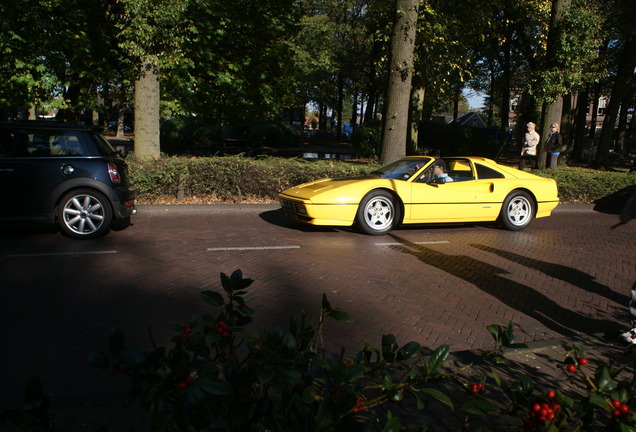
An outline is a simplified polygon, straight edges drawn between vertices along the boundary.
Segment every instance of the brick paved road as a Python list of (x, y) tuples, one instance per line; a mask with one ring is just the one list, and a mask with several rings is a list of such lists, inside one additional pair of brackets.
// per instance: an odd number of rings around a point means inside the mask
[(112, 324), (124, 327), (128, 341), (148, 347), (148, 324), (160, 344), (172, 334), (166, 326), (207, 310), (200, 298), (201, 289), (219, 289), (219, 273), (242, 269), (244, 276), (255, 280), (248, 300), (257, 310), (257, 325), (287, 324), (289, 315), (303, 310), (316, 319), (323, 292), (333, 305), (354, 315), (355, 324), (330, 323), (325, 332), (331, 347), (359, 348), (366, 341), (378, 346), (382, 333), (393, 333), (402, 341), (416, 340), (430, 349), (447, 342), (456, 351), (490, 346), (490, 337), (484, 327), (492, 323), (516, 322), (519, 341), (547, 340), (563, 336), (611, 331), (624, 327), (628, 289), (636, 276), (636, 223), (609, 230), (617, 215), (562, 209), (551, 218), (538, 220), (525, 232), (511, 232), (480, 225), (403, 228), (381, 237), (365, 236), (347, 229), (313, 228), (291, 224), (275, 206), (197, 206), (180, 208), (142, 207), (132, 227), (93, 241), (74, 241), (55, 233), (3, 229), (0, 233), (0, 270), (3, 295), (0, 313), (3, 367), (0, 373), (2, 385), (1, 406), (19, 396), (29, 374), (43, 377), (47, 391), (60, 403), (128, 387), (122, 382), (84, 364), (84, 353), (90, 349), (105, 349), (108, 332)]

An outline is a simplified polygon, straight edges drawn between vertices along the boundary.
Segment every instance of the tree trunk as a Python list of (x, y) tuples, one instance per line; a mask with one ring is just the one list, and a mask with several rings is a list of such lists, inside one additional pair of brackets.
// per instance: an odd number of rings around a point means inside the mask
[(380, 162), (385, 165), (406, 155), (406, 144), (410, 93), (413, 71), (413, 63), (419, 0), (396, 0), (395, 4), (396, 18), (392, 32), (389, 79), (383, 128), (382, 145)]
[(592, 113), (590, 128), (588, 137), (593, 140), (596, 138), (596, 128), (598, 116), (598, 108), (600, 95), (597, 89), (595, 89), (593, 95), (590, 105), (591, 111), (592, 109), (591, 115)]
[[(544, 169), (546, 165), (546, 150), (544, 144), (550, 133), (550, 125), (553, 123), (557, 123), (560, 125), (562, 115), (563, 101), (563, 97), (558, 97), (554, 102), (548, 103), (547, 102), (543, 104), (542, 115), (542, 127), (540, 135), (541, 137), (541, 143), (537, 163), (539, 169)], [(559, 161), (563, 160), (559, 157)]]
[(160, 111), (159, 113), (160, 99), (159, 72), (154, 64), (149, 61), (145, 61), (141, 66), (138, 78), (135, 82), (135, 107), (134, 111), (135, 125), (134, 151), (135, 155), (142, 158), (147, 157), (160, 158), (159, 127)]
[(627, 128), (628, 118), (629, 112), (633, 110), (634, 90), (625, 93), (621, 102), (621, 107), (618, 122), (616, 141), (616, 151), (622, 154), (626, 154), (626, 144)]
[(343, 128), (342, 121), (343, 117), (344, 95), (344, 82), (343, 77), (341, 72), (338, 76), (338, 81), (337, 86), (338, 84), (337, 119), (337, 136), (339, 140), (342, 135)]
[(504, 46), (504, 54), (502, 69), (501, 101), (500, 104), (500, 128), (502, 131), (499, 145), (504, 144), (509, 128), (510, 104), (511, 80), (511, 54), (510, 41), (513, 35), (509, 35), (506, 39)]
[[(561, 32), (560, 25), (564, 10), (571, 4), (571, 0), (552, 0), (552, 4), (550, 18), (550, 24), (548, 33), (545, 68), (549, 71), (558, 71), (562, 66), (558, 55), (561, 49), (560, 42), (560, 36)], [(541, 124), (542, 128), (541, 137), (543, 144), (550, 133), (550, 124), (557, 123), (561, 126), (562, 117), (563, 99), (563, 95), (548, 95), (544, 100), (542, 108), (542, 119)], [(546, 157), (545, 146), (541, 144), (537, 162), (538, 169), (545, 169)], [(553, 96), (555, 101), (549, 102), (549, 101)], [(565, 158), (559, 158), (560, 162)]]
[(568, 94), (563, 96), (562, 101), (563, 99), (562, 114), (560, 124), (561, 125), (560, 130), (562, 137), (563, 148), (566, 154), (565, 154), (559, 159), (565, 163), (568, 159), (567, 149), (571, 147), (573, 136), (573, 128), (574, 122), (572, 108), (572, 94)]
[(415, 154), (419, 151), (419, 128), (423, 118), (423, 114), (425, 91), (424, 87), (414, 87), (411, 93), (410, 116), (409, 124), (410, 123), (408, 142), (408, 148), (410, 153)]
[(611, 140), (613, 136), (616, 123), (622, 95), (626, 92), (631, 81), (634, 75), (634, 69), (636, 65), (636, 30), (632, 29), (631, 34), (624, 47), (619, 61), (617, 73), (613, 86), (609, 102), (606, 108), (605, 116), (595, 160), (593, 164), (593, 168), (609, 168), (608, 160)]
[(579, 161), (583, 160), (584, 151), (586, 147), (586, 138), (585, 134), (586, 126), (586, 117), (587, 119), (589, 93), (586, 91), (581, 91), (577, 97), (577, 102), (575, 126), (573, 141), (573, 149), (572, 156), (574, 160)]

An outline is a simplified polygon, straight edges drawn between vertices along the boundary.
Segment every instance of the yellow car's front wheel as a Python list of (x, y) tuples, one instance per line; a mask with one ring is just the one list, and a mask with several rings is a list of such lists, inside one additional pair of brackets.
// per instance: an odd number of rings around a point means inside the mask
[(399, 207), (394, 198), (389, 192), (381, 190), (377, 190), (371, 192), (364, 197), (360, 204), (356, 217), (357, 226), (364, 232), (373, 235), (380, 235), (389, 232), (399, 221)]

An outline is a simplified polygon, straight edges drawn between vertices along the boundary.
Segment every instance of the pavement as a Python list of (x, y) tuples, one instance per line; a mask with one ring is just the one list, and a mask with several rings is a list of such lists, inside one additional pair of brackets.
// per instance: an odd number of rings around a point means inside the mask
[[(448, 371), (460, 371), (453, 385), (475, 382), (484, 374), (489, 375), (492, 367), (496, 369), (504, 381), (518, 380), (523, 374), (532, 377), (537, 389), (542, 392), (556, 387), (573, 396), (586, 394), (586, 388), (578, 382), (579, 374), (574, 381), (559, 368), (572, 345), (580, 347), (590, 362), (584, 372), (591, 373), (602, 365), (626, 365), (619, 376), (623, 380), (633, 377), (636, 358), (630, 346), (620, 339), (621, 327), (615, 327), (598, 332), (574, 333), (564, 337), (558, 337), (529, 342), (526, 347), (507, 350), (505, 355), (506, 363), (490, 361), (482, 364), (472, 364), (489, 350), (482, 345), (474, 349), (463, 349), (452, 352), (447, 363)], [(107, 422), (109, 431), (150, 430), (137, 408), (123, 408), (119, 405), (120, 394), (110, 392), (100, 393), (94, 399), (83, 395), (84, 401), (65, 399), (54, 403), (56, 416), (59, 424), (74, 431), (94, 431)], [(242, 214), (247, 207), (239, 205), (186, 205), (182, 206), (140, 206), (140, 213), (152, 217), (189, 215)], [(451, 413), (434, 406), (419, 417), (432, 423), (431, 431), (449, 430), (461, 426), (465, 420), (458, 412)], [(555, 215), (564, 214), (585, 217), (593, 212), (612, 212), (616, 209), (598, 209), (591, 205), (565, 204), (556, 208)], [(450, 393), (456, 405), (466, 401), (467, 396), (451, 389), (449, 382), (438, 384), (438, 389)], [(512, 424), (513, 428), (521, 425), (510, 419), (495, 420), (491, 417), (482, 423), (492, 428), (500, 421), (508, 427)], [(278, 209), (277, 205), (248, 205), (250, 211), (261, 213)], [(496, 399), (492, 378), (488, 378), (488, 391)], [(633, 247), (634, 243), (627, 242), (623, 252), (633, 257), (634, 249), (629, 250), (629, 243)], [(624, 261), (632, 266), (624, 274), (634, 276), (633, 261)], [(471, 425), (471, 430), (481, 422), (475, 420)], [(634, 230), (630, 227), (629, 236), (633, 236)]]

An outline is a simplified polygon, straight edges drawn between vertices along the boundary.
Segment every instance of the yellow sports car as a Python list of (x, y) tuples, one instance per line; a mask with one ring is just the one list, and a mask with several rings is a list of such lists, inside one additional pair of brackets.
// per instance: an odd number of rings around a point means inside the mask
[(505, 228), (512, 230), (521, 230), (527, 227), (534, 218), (547, 217), (559, 203), (556, 181), (498, 164), (493, 160), (477, 157), (454, 157), (436, 158), (424, 156), (402, 158), (365, 176), (323, 179), (298, 185), (279, 193), (280, 204), (288, 216), (294, 220), (314, 225), (345, 226), (355, 225), (365, 233), (376, 235), (384, 234), (400, 224), (482, 222), (498, 221)]

